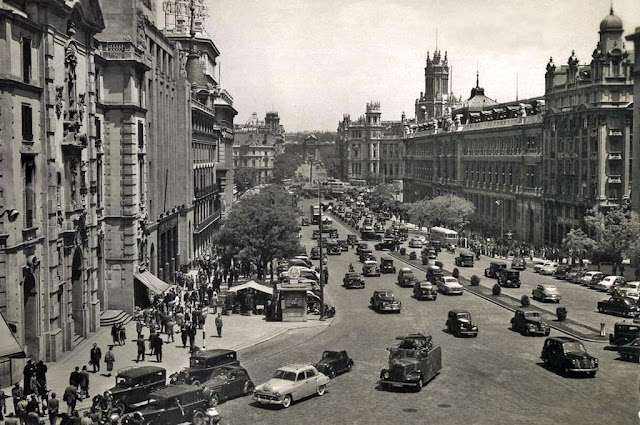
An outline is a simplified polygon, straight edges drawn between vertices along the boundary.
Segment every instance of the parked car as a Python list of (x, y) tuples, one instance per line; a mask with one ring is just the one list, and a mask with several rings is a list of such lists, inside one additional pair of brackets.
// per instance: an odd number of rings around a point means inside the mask
[(538, 274), (551, 276), (555, 272), (559, 265), (559, 263), (555, 262), (550, 262), (541, 267)]
[(629, 293), (636, 292), (634, 293), (640, 292), (640, 281), (629, 281), (631, 282), (626, 282), (618, 287), (613, 289), (612, 294), (615, 296), (630, 296)]
[(444, 273), (441, 267), (440, 267), (436, 265), (431, 266), (431, 265), (427, 267), (426, 274), (426, 280), (430, 282), (435, 285), (436, 285), (441, 281), (444, 276)]
[(526, 269), (526, 262), (524, 258), (525, 257), (517, 256), (519, 257), (514, 257), (511, 264), (511, 269), (517, 270), (521, 271)]
[(607, 300), (601, 301), (597, 303), (597, 308), (600, 313), (611, 314), (615, 314), (625, 316), (635, 317), (640, 315), (640, 308), (635, 300), (628, 297), (612, 297)]
[(458, 255), (454, 261), (456, 266), (461, 267), (473, 267), (474, 263), (474, 254), (471, 250), (461, 249)]
[[(205, 411), (210, 407), (210, 400), (208, 397), (207, 390), (202, 386), (197, 386), (182, 384), (180, 385), (170, 385), (156, 390), (148, 394), (149, 403), (137, 410), (136, 413), (142, 415), (144, 424), (152, 425), (179, 424), (190, 421), (191, 423), (201, 425), (206, 423), (206, 415)], [(129, 413), (122, 418), (122, 424), (133, 423), (137, 423), (131, 419), (135, 413)]]
[(365, 289), (365, 279), (359, 274), (355, 272), (346, 272), (343, 281), (343, 286), (347, 289)]
[(591, 282), (594, 277), (599, 275), (604, 277), (604, 274), (600, 272), (596, 271), (587, 271), (582, 277), (580, 281), (581, 284), (585, 286), (589, 286)]
[(393, 259), (389, 257), (384, 256), (381, 258), (380, 271), (382, 273), (390, 273), (395, 274), (396, 272), (396, 268), (394, 264), (394, 260)]
[(571, 266), (569, 265), (559, 265), (553, 273), (553, 276), (557, 279), (561, 280), (565, 280), (570, 272), (571, 270)]
[(574, 269), (570, 272), (567, 275), (566, 280), (573, 283), (580, 283), (582, 278), (587, 272), (587, 270), (583, 268), (579, 269)]
[(412, 237), (409, 242), (409, 248), (420, 248), (420, 250), (423, 246), (423, 241), (420, 239), (413, 237)]
[(436, 251), (433, 247), (429, 246), (428, 247), (424, 247), (422, 251), (421, 250), (421, 255), (422, 265), (427, 265), (430, 259), (431, 260), (435, 260), (437, 257), (437, 253)]
[(414, 284), (413, 293), (415, 299), (422, 300), (436, 300), (437, 296), (437, 287), (430, 282), (427, 281), (421, 282), (416, 281)]
[(203, 383), (210, 402), (210, 406), (216, 407), (219, 403), (235, 398), (252, 394), (255, 386), (250, 378), (248, 373), (243, 367), (237, 366), (224, 366), (214, 371), (209, 379)]
[(370, 300), (371, 307), (378, 312), (395, 312), (400, 313), (402, 308), (401, 302), (396, 299), (392, 291), (387, 289), (375, 290)]
[(141, 402), (145, 402), (148, 398), (148, 394), (166, 385), (166, 369), (155, 366), (141, 366), (139, 367), (129, 367), (118, 370), (116, 377), (116, 385), (108, 390), (111, 394), (113, 398), (112, 403), (113, 409), (120, 415), (136, 409)]
[(547, 367), (563, 372), (568, 375), (570, 373), (585, 373), (594, 378), (598, 369), (598, 359), (588, 354), (583, 344), (576, 339), (564, 336), (552, 337), (546, 339), (542, 349), (541, 358)]
[(330, 229), (329, 232), (329, 237), (334, 239), (338, 239), (339, 238), (339, 234), (337, 229)]
[(406, 268), (401, 268), (398, 274), (397, 280), (397, 284), (402, 287), (413, 287), (417, 279), (413, 272), (410, 268), (404, 267)]
[(324, 351), (321, 359), (315, 366), (317, 370), (332, 379), (338, 374), (351, 371), (354, 365), (354, 361), (350, 358), (345, 350), (339, 351)]
[(378, 277), (381, 275), (380, 270), (376, 261), (370, 260), (368, 260), (363, 263), (363, 266), (362, 273), (365, 277), (369, 277), (374, 276)]
[(521, 284), (520, 279), (520, 272), (512, 269), (501, 269), (498, 273), (498, 284), (503, 287), (519, 288)]
[(597, 285), (605, 278), (605, 275), (603, 274), (597, 274), (599, 275), (594, 275), (591, 280), (586, 286), (587, 286), (591, 289), (597, 289)]
[(485, 277), (493, 278), (497, 278), (500, 271), (501, 270), (506, 269), (507, 267), (506, 263), (503, 262), (491, 261), (489, 267), (484, 270)]
[(312, 365), (288, 365), (278, 369), (270, 380), (263, 384), (257, 386), (254, 392), (254, 400), (261, 404), (278, 404), (285, 408), (289, 407), (293, 401), (301, 400), (314, 394), (324, 395), (326, 389), (330, 382), (330, 378), (320, 372)]
[(627, 280), (622, 276), (607, 276), (596, 284), (596, 289), (602, 291), (611, 293), (615, 288), (622, 286)]
[(239, 366), (239, 362), (235, 351), (226, 349), (204, 349), (193, 352), (190, 356), (189, 367), (183, 368), (184, 369), (171, 375), (170, 380), (170, 384), (184, 384), (199, 385), (210, 378), (213, 371), (223, 366), (230, 365), (235, 365)]
[(619, 346), (628, 343), (637, 338), (640, 338), (640, 323), (623, 321), (624, 322), (619, 322), (614, 325), (614, 332), (609, 335), (609, 342), (611, 346)]
[(446, 276), (441, 279), (437, 285), (439, 291), (446, 295), (450, 295), (455, 294), (462, 295), (464, 291), (463, 286), (459, 283), (457, 279), (451, 276)]
[(448, 314), (446, 325), (448, 332), (458, 337), (463, 336), (468, 336), (477, 337), (478, 333), (478, 328), (472, 321), (470, 313), (464, 310), (450, 310)]
[(517, 309), (511, 321), (511, 327), (512, 329), (525, 335), (541, 335), (548, 336), (550, 333), (550, 326), (543, 321), (539, 311), (524, 308), (520, 309)]
[(562, 298), (556, 286), (554, 285), (537, 285), (532, 291), (532, 298), (541, 302), (549, 301), (559, 303)]

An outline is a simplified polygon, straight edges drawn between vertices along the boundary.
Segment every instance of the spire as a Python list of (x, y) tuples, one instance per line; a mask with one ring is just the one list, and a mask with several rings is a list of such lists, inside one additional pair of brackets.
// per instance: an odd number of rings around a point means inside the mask
[(436, 28), (436, 48), (435, 50), (437, 53), (438, 49), (438, 28)]
[(614, 15), (613, 6), (613, 0), (611, 0), (610, 13), (610, 15)]
[(479, 70), (477, 69), (476, 87), (476, 88), (480, 87), (479, 84)]

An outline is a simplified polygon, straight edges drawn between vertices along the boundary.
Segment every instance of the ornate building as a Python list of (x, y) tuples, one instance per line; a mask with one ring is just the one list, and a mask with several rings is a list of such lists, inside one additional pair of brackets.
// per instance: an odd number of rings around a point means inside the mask
[[(632, 167), (631, 176), (632, 187), (631, 190), (631, 201), (633, 210), (640, 213), (640, 167), (636, 166), (637, 167)], [(632, 73), (632, 76), (634, 80), (633, 93), (634, 99), (640, 99), (640, 54), (638, 55), (634, 55), (634, 65)], [(634, 33), (626, 37), (626, 39), (634, 43), (634, 51), (640, 51), (640, 27), (637, 27)], [(632, 128), (640, 128), (640, 108), (636, 107), (633, 110), (633, 115)], [(636, 139), (632, 141), (631, 148), (632, 152), (640, 152), (640, 137), (636, 137)]]
[(425, 91), (420, 93), (420, 97), (415, 102), (415, 113), (416, 121), (419, 123), (441, 119), (445, 114), (446, 108), (450, 106), (449, 101), (450, 86), (449, 85), (449, 76), (450, 68), (448, 63), (447, 52), (444, 53), (444, 58), (441, 57), (441, 51), (435, 50), (432, 60), (428, 51), (427, 56), (425, 70)]
[[(99, 147), (96, 143), (96, 94), (93, 37), (105, 27), (97, 0), (32, 2), (6, 0), (0, 8), (1, 31), (0, 92), (1, 123), (0, 160), (1, 183), (0, 195), (0, 310), (29, 357), (55, 362), (65, 351), (73, 349), (77, 342), (98, 329), (104, 288), (101, 221), (102, 215), (99, 205), (99, 188), (101, 184)], [(0, 358), (0, 383), (6, 387), (20, 365)]]
[(618, 205), (629, 197), (631, 185), (631, 159), (633, 80), (631, 73), (633, 66), (633, 52), (627, 52), (622, 36), (623, 30), (622, 22), (612, 11), (600, 23), (600, 37), (589, 64), (581, 65), (574, 51), (565, 64), (558, 69), (551, 58), (545, 76), (545, 96), (547, 108), (544, 120), (543, 172), (545, 211), (544, 240), (552, 244), (560, 244), (564, 236), (572, 228), (582, 226), (582, 218), (588, 209)]

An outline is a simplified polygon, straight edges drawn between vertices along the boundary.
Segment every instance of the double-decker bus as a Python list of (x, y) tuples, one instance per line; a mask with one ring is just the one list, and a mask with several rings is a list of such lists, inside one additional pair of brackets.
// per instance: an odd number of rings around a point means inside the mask
[(458, 242), (458, 234), (456, 231), (441, 227), (432, 227), (430, 230), (430, 240), (437, 240), (441, 242), (441, 246), (446, 247), (451, 245), (456, 246)]

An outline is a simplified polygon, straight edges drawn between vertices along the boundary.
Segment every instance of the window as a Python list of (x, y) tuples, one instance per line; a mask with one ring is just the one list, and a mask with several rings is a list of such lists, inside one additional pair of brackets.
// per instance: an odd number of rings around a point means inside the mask
[(33, 136), (32, 113), (32, 106), (23, 104), (22, 107), (22, 136), (23, 140), (29, 141), (33, 141)]
[(139, 121), (138, 124), (138, 145), (141, 150), (144, 146), (144, 125), (143, 123)]
[(315, 373), (312, 369), (309, 369), (306, 371), (306, 375), (307, 379), (311, 378), (317, 375)]
[(25, 228), (30, 228), (34, 226), (35, 204), (36, 204), (35, 195), (35, 165), (33, 159), (29, 159), (23, 161), (24, 177), (24, 195), (25, 217)]
[(22, 38), (22, 61), (23, 81), (26, 83), (30, 83), (31, 79), (31, 68), (32, 64), (31, 59), (31, 39), (27, 38)]
[(102, 207), (102, 171), (103, 173), (102, 166), (102, 157), (99, 155), (96, 164), (96, 202), (98, 208)]
[(304, 372), (300, 372), (297, 374), (297, 378), (296, 381), (298, 382), (302, 381), (306, 379), (305, 377), (305, 373)]
[(94, 120), (95, 126), (95, 136), (97, 140), (101, 140), (102, 138), (102, 134), (101, 136), (102, 131), (101, 126), (101, 121), (99, 117), (95, 117), (95, 122)]

